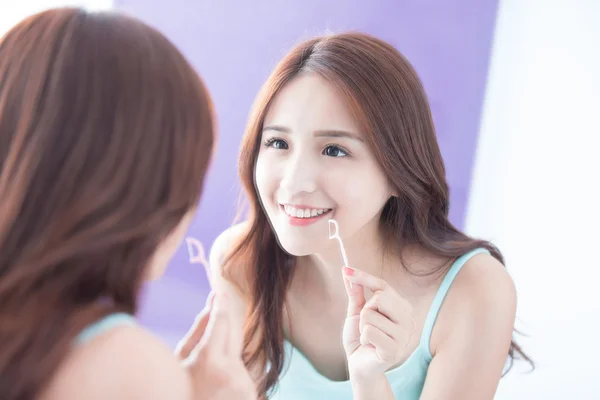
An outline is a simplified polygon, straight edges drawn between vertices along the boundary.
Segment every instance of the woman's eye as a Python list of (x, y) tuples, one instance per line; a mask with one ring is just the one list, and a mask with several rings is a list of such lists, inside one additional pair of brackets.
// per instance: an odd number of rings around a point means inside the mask
[(271, 138), (267, 140), (264, 142), (265, 147), (271, 147), (277, 149), (288, 149), (288, 146), (286, 142), (280, 139), (276, 138)]
[(330, 157), (344, 157), (348, 155), (348, 152), (347, 152), (339, 147), (334, 145), (329, 145), (323, 150), (323, 154)]

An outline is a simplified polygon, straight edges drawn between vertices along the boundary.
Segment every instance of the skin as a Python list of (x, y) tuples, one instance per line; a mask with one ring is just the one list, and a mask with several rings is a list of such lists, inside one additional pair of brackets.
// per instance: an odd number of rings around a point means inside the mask
[[(226, 294), (220, 294), (210, 298), (205, 308), (198, 315), (192, 327), (178, 346), (175, 355), (160, 339), (138, 326), (127, 326), (117, 327), (82, 345), (74, 347), (42, 395), (42, 400), (71, 400), (134, 399), (157, 400), (171, 399), (176, 400), (224, 400), (234, 398), (248, 400), (257, 399), (253, 382), (241, 359), (241, 342), (232, 328), (235, 315)], [(159, 246), (148, 268), (147, 279), (157, 279), (164, 273), (167, 264), (182, 241), (193, 215), (192, 210)]]
[[(288, 306), (283, 327), (288, 339), (304, 354), (320, 374), (332, 380), (350, 380), (357, 399), (394, 399), (384, 371), (402, 364), (417, 347), (426, 316), (443, 277), (437, 276), (418, 277), (405, 272), (399, 254), (386, 250), (378, 221), (385, 202), (396, 194), (336, 89), (318, 75), (302, 74), (294, 78), (278, 93), (266, 115), (255, 173), (258, 194), (280, 244), (288, 253), (297, 256), (297, 267), (287, 298)], [(488, 254), (477, 254), (466, 263), (455, 280), (439, 313), (430, 341), (431, 361), (421, 399), (491, 399), (495, 393), (509, 349), (516, 312), (516, 294), (513, 282), (503, 266)], [(214, 288), (231, 296), (237, 327), (241, 330), (247, 305), (232, 285), (221, 277), (221, 264), (225, 253), (245, 228), (244, 224), (231, 227), (215, 241), (210, 257)], [(426, 271), (448, 262), (416, 245), (403, 249), (405, 262), (413, 269)], [(337, 241), (328, 240), (327, 218), (337, 219), (352, 269), (344, 272)], [(289, 216), (304, 208), (329, 210), (324, 217), (307, 226), (297, 226)], [(244, 282), (234, 276), (237, 284), (244, 288)], [(294, 328), (291, 338), (289, 326)]]

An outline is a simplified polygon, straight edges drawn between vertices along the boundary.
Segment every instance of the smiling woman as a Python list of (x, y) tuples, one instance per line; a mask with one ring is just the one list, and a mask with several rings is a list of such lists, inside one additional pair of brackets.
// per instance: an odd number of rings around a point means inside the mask
[[(279, 63), (259, 93), (242, 143), (239, 170), (250, 205), (248, 220), (223, 233), (216, 241), (211, 252), (212, 281), (216, 291), (228, 291), (237, 305), (239, 326), (245, 326), (245, 362), (253, 371), (261, 394), (272, 399), (296, 400), (317, 398), (340, 399), (492, 399), (506, 361), (521, 350), (511, 340), (515, 316), (516, 298), (513, 282), (505, 270), (500, 252), (490, 243), (468, 237), (449, 222), (449, 189), (427, 98), (419, 78), (408, 61), (391, 45), (365, 34), (349, 33), (316, 38), (297, 46)], [(339, 244), (329, 238), (328, 219), (337, 221), (349, 262), (341, 261)]]

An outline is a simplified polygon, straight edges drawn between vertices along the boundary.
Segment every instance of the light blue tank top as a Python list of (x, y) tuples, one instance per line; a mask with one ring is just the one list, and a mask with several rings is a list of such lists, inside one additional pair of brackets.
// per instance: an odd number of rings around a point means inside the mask
[[(396, 400), (418, 400), (422, 392), (429, 365), (432, 359), (430, 351), (430, 339), (434, 324), (443, 301), (454, 279), (464, 264), (474, 255), (485, 252), (490, 253), (485, 249), (481, 248), (472, 251), (462, 256), (455, 261), (444, 278), (435, 296), (427, 316), (420, 339), (420, 344), (403, 364), (387, 372), (386, 375), (391, 386)], [(294, 348), (290, 342), (286, 341), (284, 345), (286, 363), (281, 374), (279, 384), (269, 393), (268, 400), (316, 400), (320, 399), (333, 400), (353, 400), (351, 385), (349, 381), (333, 381), (321, 375), (301, 352)]]
[(84, 344), (116, 327), (125, 326), (132, 326), (136, 324), (134, 317), (129, 314), (123, 313), (114, 313), (106, 316), (83, 329), (76, 338), (76, 344), (80, 345)]

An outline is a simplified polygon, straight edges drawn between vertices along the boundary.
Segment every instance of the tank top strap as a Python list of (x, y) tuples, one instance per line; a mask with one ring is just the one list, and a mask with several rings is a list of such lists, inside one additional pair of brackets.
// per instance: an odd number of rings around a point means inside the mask
[(123, 326), (132, 326), (136, 325), (135, 319), (132, 315), (125, 313), (114, 313), (108, 315), (84, 328), (76, 338), (76, 344), (80, 345), (84, 344), (101, 335), (115, 328)]

